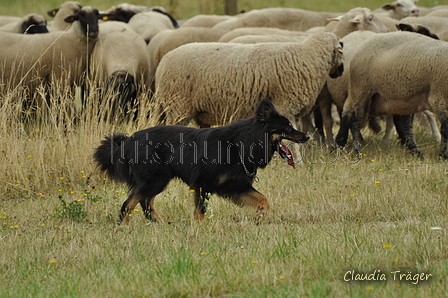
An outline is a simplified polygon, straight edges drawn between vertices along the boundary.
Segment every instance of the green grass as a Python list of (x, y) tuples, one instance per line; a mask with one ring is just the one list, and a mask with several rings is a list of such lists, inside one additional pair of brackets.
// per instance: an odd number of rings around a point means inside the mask
[[(416, 123), (416, 139), (425, 158), (420, 160), (411, 156), (394, 141), (387, 145), (382, 144), (381, 138), (363, 130), (367, 143), (361, 149), (363, 159), (356, 163), (345, 154), (326, 156), (312, 140), (305, 147), (305, 162), (294, 169), (278, 158), (258, 174), (260, 179), (254, 186), (269, 199), (271, 210), (259, 226), (253, 222), (254, 210), (239, 207), (212, 195), (205, 221), (199, 224), (193, 220), (193, 203), (189, 188), (175, 180), (156, 198), (156, 206), (163, 220), (161, 224), (147, 223), (138, 205), (128, 226), (116, 226), (119, 208), (128, 195), (126, 187), (110, 181), (97, 171), (90, 155), (104, 135), (117, 131), (130, 133), (148, 126), (149, 120), (144, 119), (116, 126), (91, 116), (98, 114), (94, 92), (76, 126), (71, 123), (67, 112), (76, 100), (76, 96), (68, 95), (62, 107), (55, 104), (48, 111), (44, 106), (36, 112), (47, 114), (46, 121), (23, 123), (20, 113), (21, 89), (1, 94), (0, 117), (0, 216), (0, 297), (362, 297), (445, 297), (448, 281), (448, 198), (448, 163), (437, 159), (438, 144), (433, 140), (428, 125)], [(257, 7), (281, 5), (323, 10), (322, 1), (302, 5), (292, 1), (261, 3), (240, 1), (240, 5)], [(386, 275), (387, 281), (343, 281), (348, 271), (368, 274), (379, 271)], [(418, 273), (432, 274), (428, 281), (394, 280), (391, 271), (414, 275)], [(30, 6), (21, 1), (11, 4), (2, 0), (1, 5), (17, 15), (26, 14)], [(199, 5), (181, 11), (178, 1), (178, 19), (198, 12)], [(36, 2), (32, 9), (57, 7), (57, 2)], [(141, 100), (144, 112), (152, 109), (146, 97)], [(112, 3), (96, 2), (99, 8), (107, 8)], [(340, 6), (333, 9), (338, 11), (350, 8)]]

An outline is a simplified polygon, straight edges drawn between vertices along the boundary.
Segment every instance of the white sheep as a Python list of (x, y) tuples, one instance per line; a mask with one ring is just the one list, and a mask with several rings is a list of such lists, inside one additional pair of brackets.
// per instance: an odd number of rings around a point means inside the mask
[(61, 81), (79, 85), (85, 72), (88, 58), (92, 50), (98, 35), (98, 19), (103, 17), (97, 10), (91, 7), (84, 7), (75, 14), (66, 18), (66, 22), (73, 23), (73, 25), (68, 31), (53, 32), (42, 34), (16, 34), (0, 32), (0, 62), (1, 72), (0, 85), (7, 90), (12, 90), (21, 86), (27, 86), (32, 96), (36, 87), (41, 84), (47, 85), (51, 84), (53, 78)]
[(216, 15), (200, 14), (192, 17), (186, 20), (182, 23), (181, 27), (210, 27), (210, 28), (223, 21), (228, 20), (233, 18), (232, 16), (226, 15)]
[(44, 16), (35, 13), (31, 13), (23, 17), (17, 22), (11, 22), (7, 24), (0, 27), (0, 31), (6, 32), (19, 33), (29, 34), (42, 33), (48, 33), (47, 22)]
[(448, 41), (448, 18), (443, 17), (429, 16), (425, 16), (423, 17), (410, 17), (404, 18), (399, 22), (401, 23), (413, 25), (418, 25), (429, 28), (430, 31), (438, 36), (440, 40)]
[(155, 61), (155, 53), (157, 50), (159, 46), (163, 41), (166, 38), (173, 32), (179, 29), (166, 29), (160, 31), (153, 36), (147, 46), (147, 50), (149, 59), (149, 71), (148, 69), (149, 76), (148, 81), (149, 79), (150, 88), (151, 92), (154, 92), (155, 88), (154, 78), (156, 69), (159, 62), (160, 61)]
[(119, 21), (108, 21), (100, 24), (99, 29), (99, 36), (91, 56), (90, 70), (91, 74), (90, 78), (101, 88), (105, 88), (103, 94), (108, 92), (117, 96), (112, 103), (113, 105), (111, 109), (115, 115), (125, 114), (130, 110), (136, 107), (135, 101), (142, 86), (148, 85), (148, 79), (149, 59), (145, 41), (126, 23)]
[[(332, 108), (333, 102), (339, 110), (342, 110), (347, 96), (349, 86), (349, 75), (350, 63), (353, 55), (357, 48), (368, 38), (374, 35), (375, 33), (371, 31), (356, 31), (342, 38), (342, 42), (344, 43), (344, 62), (346, 69), (342, 75), (335, 79), (327, 79), (327, 83), (322, 93), (319, 95), (318, 100), (319, 107), (322, 113), (323, 122), (327, 138), (326, 139), (328, 143), (334, 143), (334, 140), (332, 130), (333, 125)], [(415, 32), (436, 38), (427, 28), (418, 27), (418, 28), (409, 27), (402, 24), (398, 26), (403, 31), (408, 31)], [(384, 141), (389, 140), (394, 126), (392, 119), (388, 117), (386, 123), (386, 128), (384, 137)], [(440, 142), (440, 134), (437, 127), (434, 124), (434, 117), (431, 117), (429, 110), (424, 112), (428, 116), (435, 138)], [(381, 128), (371, 119), (370, 125), (375, 125), (374, 132), (379, 133)]]
[(410, 16), (415, 16), (415, 17), (419, 16), (420, 11), (416, 4), (419, 0), (397, 0), (397, 1), (383, 5), (381, 8), (374, 10), (374, 13), (382, 14), (394, 19), (400, 20), (401, 19)]
[(294, 8), (273, 7), (275, 8), (271, 8), (255, 9), (235, 16), (231, 19), (219, 23), (214, 27), (230, 30), (243, 27), (272, 27), (282, 29), (298, 31), (305, 31), (310, 28), (318, 26), (324, 26), (329, 23), (328, 19), (335, 17), (336, 13), (320, 12)]
[(21, 19), (21, 17), (16, 16), (0, 15), (0, 26), (2, 26), (10, 23), (19, 22)]
[(221, 36), (221, 38), (217, 41), (222, 42), (228, 42), (238, 37), (248, 35), (261, 35), (294, 36), (308, 36), (311, 34), (300, 31), (293, 31), (276, 28), (264, 27), (245, 27), (241, 28), (234, 29), (228, 32)]
[(144, 12), (138, 13), (131, 17), (128, 23), (146, 42), (148, 44), (152, 37), (160, 31), (167, 29), (174, 29), (176, 28), (172, 21), (168, 16), (161, 13), (157, 11), (148, 11)]
[(337, 17), (330, 19), (331, 23), (327, 24), (323, 31), (326, 32), (332, 32), (336, 34), (340, 38), (341, 38), (354, 31), (361, 30), (369, 30), (375, 32), (389, 32), (389, 30), (385, 24), (377, 17), (374, 15), (370, 9), (362, 7), (356, 7), (341, 15)]
[(428, 7), (423, 7), (419, 6), (419, 16), (425, 16), (429, 14), (438, 10), (441, 10), (448, 9), (448, 5), (436, 5), (438, 6)]
[(162, 59), (156, 72), (156, 92), (154, 98), (157, 108), (155, 119), (158, 124), (184, 124), (193, 120), (203, 127), (226, 124), (235, 119), (245, 118), (251, 115), (260, 98), (271, 97), (278, 110), (292, 121), (310, 111), (329, 74), (334, 77), (341, 74), (343, 67), (342, 46), (334, 33), (318, 33), (309, 37), (301, 43), (270, 43), (248, 44), (226, 43), (194, 43), (184, 45), (166, 54)]
[(438, 9), (440, 10), (436, 10), (427, 14), (426, 16), (441, 17), (448, 18), (448, 9)]
[(237, 43), (250, 44), (272, 42), (301, 42), (305, 40), (310, 34), (306, 35), (300, 36), (294, 36), (272, 35), (246, 35), (237, 37), (229, 41), (229, 43)]
[(47, 26), (50, 32), (55, 31), (63, 31), (67, 29), (71, 26), (71, 23), (65, 21), (66, 18), (77, 13), (83, 6), (77, 1), (68, 1), (63, 3), (57, 8), (51, 10), (46, 13), (55, 19), (49, 22)]
[(205, 27), (181, 27), (180, 29), (174, 30), (161, 41), (154, 54), (154, 66), (157, 67), (160, 61), (165, 54), (174, 49), (180, 46), (188, 43), (199, 42), (217, 42), (225, 34), (229, 32), (226, 30), (217, 29)]
[(399, 134), (400, 139), (413, 153), (421, 154), (415, 142), (409, 115), (426, 110), (431, 110), (436, 114), (441, 123), (441, 130), (442, 138), (440, 150), (440, 156), (447, 160), (448, 130), (448, 86), (446, 82), (448, 78), (448, 73), (445, 66), (448, 65), (448, 43), (410, 32), (397, 31), (391, 33), (377, 34), (369, 38), (361, 44), (354, 54), (350, 64), (349, 73), (349, 87), (348, 96), (344, 105), (340, 129), (335, 141), (341, 146), (346, 145), (348, 137), (348, 129), (352, 129), (354, 141), (361, 141), (360, 129), (367, 115), (403, 115), (396, 117), (406, 125)]

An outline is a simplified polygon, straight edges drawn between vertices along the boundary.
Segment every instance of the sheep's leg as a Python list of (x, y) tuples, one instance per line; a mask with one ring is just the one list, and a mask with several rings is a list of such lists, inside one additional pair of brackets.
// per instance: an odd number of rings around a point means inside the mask
[(375, 134), (379, 134), (382, 130), (381, 126), (379, 122), (379, 118), (374, 116), (370, 116), (369, 119), (369, 126)]
[(317, 107), (313, 112), (315, 128), (317, 134), (320, 142), (323, 143), (325, 140), (325, 134), (323, 122), (323, 116), (319, 107)]
[(413, 130), (413, 115), (394, 115), (393, 117), (395, 126), (400, 140), (402, 144), (408, 148), (413, 155), (417, 155), (418, 157), (422, 157), (419, 149), (415, 141)]
[(441, 142), (441, 134), (437, 126), (437, 123), (434, 114), (428, 110), (423, 111), (423, 112), (427, 117), (430, 124), (433, 135), (437, 141), (437, 142)]
[(344, 113), (341, 119), (339, 131), (336, 137), (336, 141), (337, 145), (341, 147), (345, 147), (347, 145), (349, 132), (353, 124), (354, 120), (354, 112), (352, 113)]
[(444, 117), (439, 117), (441, 124), (441, 135), (442, 137), (440, 151), (439, 156), (441, 156), (444, 160), (448, 160), (448, 116)]
[(325, 129), (326, 139), (327, 143), (332, 144), (334, 143), (334, 136), (332, 131), (334, 122), (333, 120), (331, 108), (333, 106), (330, 104), (332, 103), (320, 106), (320, 110), (322, 117), (323, 125)]
[(258, 223), (263, 219), (270, 206), (269, 205), (267, 198), (252, 187), (247, 192), (230, 197), (231, 201), (235, 204), (239, 206), (249, 206), (257, 210), (255, 218), (255, 221)]
[(199, 221), (204, 219), (204, 215), (206, 212), (206, 203), (209, 199), (209, 194), (202, 190), (201, 188), (197, 187), (198, 188), (194, 188), (194, 201), (195, 205), (194, 214), (194, 218)]
[[(293, 144), (293, 146), (295, 153), (295, 160), (296, 164), (297, 164), (303, 161), (303, 157), (300, 151), (300, 146), (303, 144)], [(294, 117), (294, 118), (292, 121), (290, 120), (293, 125), (294, 129), (299, 130), (298, 128), (300, 123), (300, 117), (296, 116), (298, 117)]]
[(385, 142), (390, 140), (394, 125), (393, 116), (391, 115), (387, 115), (386, 118), (386, 126), (385, 133), (383, 139)]

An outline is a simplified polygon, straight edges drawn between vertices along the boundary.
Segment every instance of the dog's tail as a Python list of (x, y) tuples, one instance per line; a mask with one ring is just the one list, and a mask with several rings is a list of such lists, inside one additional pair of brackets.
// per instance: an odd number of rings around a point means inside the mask
[(106, 173), (108, 177), (117, 182), (127, 183), (130, 186), (132, 186), (132, 180), (133, 180), (131, 172), (130, 172), (128, 163), (126, 162), (126, 158), (123, 154), (122, 146), (124, 146), (124, 142), (130, 137), (124, 134), (112, 134), (101, 141), (101, 145), (95, 149), (93, 156), (94, 161), (98, 164), (100, 171)]

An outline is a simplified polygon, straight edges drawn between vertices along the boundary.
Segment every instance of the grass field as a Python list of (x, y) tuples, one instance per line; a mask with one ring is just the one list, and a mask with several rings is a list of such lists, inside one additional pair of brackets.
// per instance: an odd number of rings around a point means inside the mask
[[(320, 297), (446, 297), (448, 281), (448, 163), (437, 159), (439, 145), (433, 140), (428, 124), (415, 122), (416, 139), (425, 158), (421, 160), (413, 157), (395, 141), (383, 145), (381, 137), (364, 130), (366, 144), (361, 147), (362, 159), (357, 162), (344, 152), (327, 156), (317, 143), (310, 141), (303, 149), (304, 162), (294, 170), (277, 157), (266, 169), (259, 172), (259, 182), (253, 185), (269, 199), (271, 210), (260, 226), (253, 223), (254, 210), (239, 207), (212, 195), (204, 223), (193, 221), (193, 202), (189, 188), (175, 180), (155, 201), (164, 223), (146, 223), (138, 205), (128, 226), (116, 226), (118, 212), (127, 195), (127, 187), (110, 182), (96, 170), (91, 158), (92, 152), (104, 135), (115, 131), (131, 133), (148, 126), (148, 119), (141, 118), (136, 122), (117, 125), (98, 120), (95, 93), (90, 98), (76, 125), (66, 119), (72, 114), (67, 112), (77, 98), (68, 95), (62, 106), (56, 100), (46, 114), (46, 121), (23, 123), (21, 112), (21, 89), (0, 94), (0, 147), (0, 297)], [(245, 9), (279, 5), (319, 10), (346, 10), (357, 4), (328, 1), (329, 9), (323, 6), (327, 1), (316, 1), (305, 4), (287, 0), (280, 2), (239, 1)], [(184, 2), (171, 0), (144, 4), (160, 4), (177, 9), (178, 19), (200, 12), (219, 12), (217, 4), (208, 11), (198, 10), (207, 1), (197, 1), (194, 7), (183, 8)], [(0, 6), (16, 16), (30, 12), (28, 2), (1, 1)], [(37, 1), (32, 9), (45, 11), (59, 5), (56, 1), (45, 2)], [(102, 10), (113, 4), (105, 1), (92, 1)], [(142, 98), (142, 112), (151, 110), (150, 104)], [(420, 5), (448, 4), (421, 1)]]

